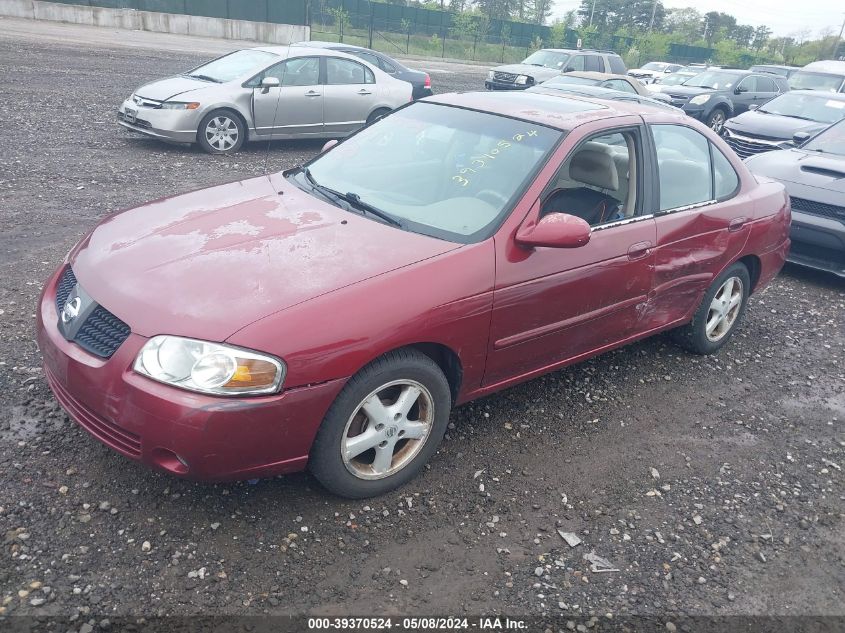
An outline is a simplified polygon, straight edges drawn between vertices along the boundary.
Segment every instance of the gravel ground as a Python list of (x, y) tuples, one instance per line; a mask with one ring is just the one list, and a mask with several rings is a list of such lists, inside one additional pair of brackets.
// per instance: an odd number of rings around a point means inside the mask
[[(770, 287), (752, 299), (742, 330), (717, 357), (693, 357), (660, 336), (454, 410), (445, 443), (422, 476), (398, 492), (363, 503), (331, 498), (306, 474), (232, 485), (199, 485), (149, 471), (109, 451), (68, 420), (45, 385), (33, 333), (34, 308), (41, 283), (86, 229), (110, 212), (163, 196), (296, 165), (319, 150), (320, 141), (252, 145), (236, 157), (219, 158), (129, 135), (114, 123), (114, 108), (136, 85), (190, 66), (205, 55), (177, 49), (125, 46), (118, 32), (111, 43), (88, 46), (13, 32), (0, 23), (0, 348), (0, 614), (58, 615), (97, 628), (104, 619), (125, 615), (220, 614), (513, 614), (555, 617), (561, 630), (570, 619), (635, 615), (845, 615), (845, 579), (842, 471), (845, 461), (845, 282), (789, 266)], [(484, 68), (431, 66), (438, 91), (478, 88)], [(583, 556), (594, 551), (618, 571), (595, 573)], [(571, 548), (558, 532), (574, 532), (584, 542)]]

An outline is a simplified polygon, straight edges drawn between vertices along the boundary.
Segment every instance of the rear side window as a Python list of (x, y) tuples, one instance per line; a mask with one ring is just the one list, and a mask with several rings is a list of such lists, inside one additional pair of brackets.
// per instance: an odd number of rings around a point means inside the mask
[(381, 69), (388, 73), (393, 74), (397, 73), (395, 66), (390, 63), (383, 58), (379, 58), (379, 65)]
[(625, 74), (627, 70), (623, 61), (620, 57), (616, 56), (609, 56), (608, 58), (610, 65), (610, 72), (613, 74)]
[(588, 71), (600, 72), (604, 72), (604, 66), (603, 61), (601, 57), (597, 55), (587, 55), (585, 61), (585, 70)]
[(719, 200), (731, 197), (736, 191), (739, 185), (739, 177), (730, 162), (718, 148), (711, 143), (710, 147), (712, 156), (713, 164), (715, 198)]
[(708, 139), (693, 129), (679, 125), (653, 125), (651, 130), (655, 145), (657, 157), (660, 194), (659, 201), (659, 210), (664, 211), (706, 202), (713, 199), (713, 173)]
[(361, 64), (350, 60), (340, 58), (326, 57), (326, 66), (327, 74), (326, 81), (328, 85), (370, 84), (375, 82), (373, 72)]

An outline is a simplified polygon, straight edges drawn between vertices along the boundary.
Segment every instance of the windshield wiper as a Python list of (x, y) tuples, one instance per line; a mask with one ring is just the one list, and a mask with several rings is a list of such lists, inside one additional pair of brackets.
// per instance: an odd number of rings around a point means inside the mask
[(380, 218), (389, 224), (398, 228), (403, 228), (403, 224), (391, 215), (361, 200), (357, 193), (351, 192), (344, 194), (327, 187), (316, 182), (311, 174), (309, 168), (305, 167), (302, 171), (312, 188), (337, 204), (340, 200), (348, 207), (352, 207)]
[(187, 74), (182, 76), (184, 76), (201, 80), (216, 83), (222, 83), (222, 81), (207, 75), (199, 74)]

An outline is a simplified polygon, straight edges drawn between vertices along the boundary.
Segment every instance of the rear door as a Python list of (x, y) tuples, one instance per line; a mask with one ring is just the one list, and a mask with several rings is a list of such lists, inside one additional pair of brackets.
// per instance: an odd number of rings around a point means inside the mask
[[(265, 70), (246, 85), (253, 88), (253, 116), (257, 134), (262, 135), (320, 135), (323, 131), (323, 87), (320, 81), (320, 57), (315, 56), (288, 59)], [(276, 88), (262, 88), (260, 84), (264, 77), (276, 77), (281, 85)]]
[(323, 58), (326, 71), (325, 75), (324, 118), (326, 135), (347, 135), (365, 124), (367, 118), (377, 105), (378, 89), (373, 71), (363, 63), (344, 58), (327, 56)]
[(655, 210), (656, 238), (654, 283), (646, 316), (648, 328), (657, 328), (689, 318), (715, 276), (737, 257), (747, 241), (753, 204), (746, 194), (739, 195), (740, 181), (736, 170), (725, 154), (703, 134), (694, 128), (676, 123), (657, 123), (649, 125), (658, 176), (658, 202)]

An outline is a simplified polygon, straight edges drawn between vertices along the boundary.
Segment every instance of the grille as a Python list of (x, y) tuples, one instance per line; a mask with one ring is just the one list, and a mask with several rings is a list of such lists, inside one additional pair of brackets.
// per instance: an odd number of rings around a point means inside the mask
[(773, 150), (780, 149), (777, 145), (771, 143), (729, 133), (724, 139), (732, 149), (743, 159), (753, 155)]
[(494, 74), (494, 79), (505, 82), (511, 83), (515, 82), (518, 75), (511, 73), (496, 71)]
[[(98, 305), (81, 326), (73, 339), (80, 346), (87, 351), (102, 358), (110, 358), (128, 337), (131, 331), (128, 325), (115, 316), (102, 306)], [(62, 309), (70, 293), (77, 281), (72, 269), (67, 267), (58, 284), (56, 299), (57, 313), (61, 314)]]
[(140, 458), (141, 452), (141, 437), (112, 423), (93, 412), (65, 389), (48, 368), (45, 372), (49, 384), (56, 398), (62, 406), (75, 421), (100, 441), (126, 455), (133, 458)]
[(119, 120), (125, 122), (130, 125), (141, 128), (146, 129), (151, 129), (152, 127), (150, 122), (136, 117), (134, 121), (129, 122), (123, 112), (118, 111), (117, 115)]
[(814, 215), (828, 217), (845, 222), (845, 206), (840, 206), (813, 201), (801, 198), (791, 197), (791, 209)]
[(685, 105), (689, 99), (689, 97), (684, 95), (675, 95), (669, 94), (671, 101), (672, 105), (677, 107), (681, 107)]

